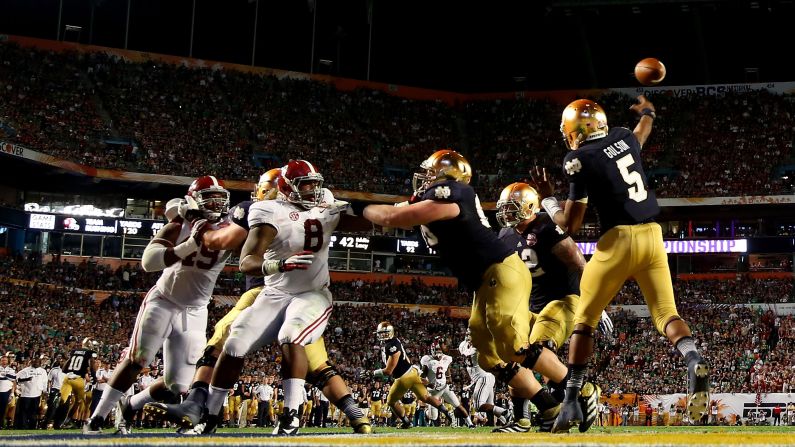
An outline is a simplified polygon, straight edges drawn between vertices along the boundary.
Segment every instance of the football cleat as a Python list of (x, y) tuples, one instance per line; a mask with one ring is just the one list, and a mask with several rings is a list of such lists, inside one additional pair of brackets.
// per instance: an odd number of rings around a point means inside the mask
[[(551, 429), (553, 433), (567, 432), (572, 428), (582, 423), (584, 419), (581, 406), (578, 401), (565, 401), (559, 405), (560, 409), (556, 419), (555, 419)], [(542, 428), (544, 425), (542, 422)]]
[(703, 359), (698, 362), (692, 362), (688, 367), (688, 374), (689, 384), (687, 405), (686, 409), (690, 420), (694, 423), (699, 423), (707, 412), (710, 399), (709, 367)]
[(98, 416), (90, 418), (83, 426), (82, 429), (82, 434), (87, 435), (97, 435), (102, 433), (102, 428), (105, 422), (104, 418)]
[(410, 421), (404, 421), (398, 426), (396, 427), (399, 429), (410, 429), (414, 426), (413, 425)]
[(598, 411), (597, 407), (601, 394), (601, 390), (599, 386), (591, 382), (585, 382), (579, 396), (578, 400), (582, 410), (583, 418), (578, 427), (580, 432), (586, 432), (591, 427), (598, 417)]
[(279, 418), (277, 426), (274, 428), (273, 435), (296, 435), (299, 431), (300, 421), (297, 416), (297, 411), (294, 409), (285, 409), (284, 414)]
[(549, 432), (553, 431), (553, 426), (561, 413), (562, 407), (563, 409), (563, 404), (559, 404), (546, 410), (539, 415), (540, 423), (538, 431), (541, 432)]
[(203, 420), (192, 427), (181, 427), (177, 430), (177, 434), (188, 436), (194, 436), (212, 434), (216, 432), (220, 419), (219, 415), (208, 415)]
[(188, 428), (192, 427), (201, 421), (204, 408), (197, 403), (191, 400), (187, 400), (179, 404), (168, 404), (156, 402), (147, 403), (144, 407), (144, 411), (147, 415), (151, 415), (157, 419), (164, 419), (179, 424), (181, 427)]
[(359, 434), (371, 434), (372, 430), (371, 423), (367, 416), (361, 418), (357, 418), (350, 421), (350, 424), (353, 429), (354, 433)]
[(523, 418), (508, 425), (501, 427), (496, 428), (491, 431), (494, 433), (521, 433), (528, 432), (531, 427), (531, 423), (529, 419)]

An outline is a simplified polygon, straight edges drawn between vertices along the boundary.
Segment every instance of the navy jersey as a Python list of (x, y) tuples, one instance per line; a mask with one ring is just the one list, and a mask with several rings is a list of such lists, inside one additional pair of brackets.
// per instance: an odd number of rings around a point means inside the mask
[[(233, 223), (243, 228), (248, 232), (250, 230), (248, 220), (249, 208), (254, 202), (249, 200), (241, 202), (232, 209), (229, 214)], [(247, 275), (246, 278), (246, 291), (256, 287), (260, 287), (264, 285), (264, 277), (251, 276)]]
[(391, 374), (393, 378), (400, 378), (409, 370), (411, 366), (403, 346), (399, 339), (395, 337), (386, 341), (381, 347), (382, 360), (386, 366), (386, 364), (391, 356), (396, 353), (399, 353), (398, 363)]
[(415, 401), (415, 397), (412, 391), (411, 390), (407, 390), (405, 394), (402, 396), (401, 401), (402, 404), (407, 405), (412, 403)]
[(83, 378), (90, 369), (91, 361), (98, 356), (93, 350), (85, 349), (76, 349), (70, 352), (70, 356), (63, 371), (65, 373), (71, 373)]
[(537, 213), (535, 218), (521, 234), (514, 228), (503, 228), (499, 234), (499, 238), (516, 250), (522, 260), (528, 267), (532, 275), (531, 310), (537, 313), (541, 311), (550, 301), (559, 300), (570, 294), (579, 295), (579, 275), (570, 275), (577, 279), (570, 278), (567, 267), (557, 256), (552, 253), (552, 248), (560, 242), (568, 238), (568, 235), (553, 222), (547, 213)]
[(373, 401), (381, 401), (382, 391), (380, 387), (379, 388), (375, 388), (371, 391), (370, 396), (370, 400)]
[(233, 392), (233, 396), (242, 396), (244, 389), (245, 385), (243, 381), (239, 380), (237, 382), (233, 384), (233, 389), (232, 387)]
[(617, 225), (631, 225), (649, 222), (660, 213), (654, 192), (649, 189), (648, 182), (641, 163), (640, 145), (634, 134), (627, 128), (618, 127), (610, 129), (606, 137), (585, 143), (579, 149), (569, 152), (564, 159), (563, 171), (570, 182), (569, 200), (577, 200), (587, 196), (589, 203), (596, 211), (602, 234)]
[(433, 185), (422, 194), (421, 200), (431, 200), (459, 204), (460, 214), (453, 219), (437, 221), (421, 226), (421, 233), (429, 247), (437, 251), (442, 259), (458, 279), (471, 290), (475, 291), (480, 287), (482, 278), (486, 271), (491, 265), (501, 262), (512, 253), (512, 248), (503, 243), (491, 229), (481, 207), (479, 199), (471, 186), (451, 180), (447, 180)]

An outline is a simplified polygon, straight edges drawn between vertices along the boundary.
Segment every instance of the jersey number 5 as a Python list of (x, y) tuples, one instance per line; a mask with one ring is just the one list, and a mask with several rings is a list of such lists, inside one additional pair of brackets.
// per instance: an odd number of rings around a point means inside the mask
[(643, 179), (639, 172), (628, 170), (629, 166), (635, 163), (635, 161), (632, 154), (628, 154), (616, 161), (618, 167), (624, 181), (631, 186), (627, 191), (630, 199), (638, 202), (642, 202), (647, 198), (648, 194), (643, 183)]

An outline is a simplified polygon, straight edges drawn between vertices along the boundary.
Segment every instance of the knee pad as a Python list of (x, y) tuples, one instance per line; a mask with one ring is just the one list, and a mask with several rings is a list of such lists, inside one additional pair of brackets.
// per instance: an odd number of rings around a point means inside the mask
[(532, 344), (525, 348), (521, 349), (516, 355), (524, 355), (525, 358), (520, 365), (532, 370), (535, 366), (536, 362), (542, 353), (544, 348), (541, 344)]
[(339, 374), (334, 365), (327, 361), (325, 367), (318, 371), (313, 371), (308, 373), (306, 379), (307, 381), (322, 391), (332, 377), (339, 375)]
[(216, 347), (211, 346), (207, 346), (204, 351), (202, 356), (196, 364), (197, 368), (204, 366), (212, 367), (214, 368), (217, 361), (218, 357), (212, 354)]
[(520, 369), (520, 365), (514, 362), (512, 362), (501, 366), (496, 366), (493, 371), (496, 378), (506, 385), (514, 378)]

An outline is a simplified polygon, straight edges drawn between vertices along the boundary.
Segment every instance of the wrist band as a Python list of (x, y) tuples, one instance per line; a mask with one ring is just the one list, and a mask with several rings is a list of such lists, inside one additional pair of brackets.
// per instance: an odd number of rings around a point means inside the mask
[(261, 269), (264, 276), (275, 274), (280, 272), (280, 266), (281, 260), (269, 259), (271, 260), (265, 260), (263, 261)]
[(554, 217), (555, 213), (562, 211), (557, 199), (554, 197), (549, 197), (542, 200), (541, 204), (545, 211), (548, 213), (550, 217)]
[(641, 112), (640, 116), (648, 116), (655, 120), (656, 117), (656, 112), (650, 108), (644, 108)]

